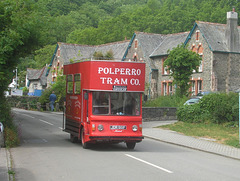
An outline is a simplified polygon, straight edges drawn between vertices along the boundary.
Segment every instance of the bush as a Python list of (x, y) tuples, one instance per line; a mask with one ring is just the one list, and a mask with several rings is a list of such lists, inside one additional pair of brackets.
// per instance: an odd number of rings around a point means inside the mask
[(214, 94), (210, 94), (205, 96), (200, 100), (198, 104), (181, 106), (177, 111), (177, 116), (180, 121), (191, 122), (204, 122), (211, 121), (212, 123), (216, 123), (220, 124), (222, 123), (231, 122), (232, 125), (236, 125), (235, 122), (238, 122), (239, 108), (238, 98), (238, 94), (234, 93), (228, 93), (230, 94), (222, 93), (218, 93)]
[(160, 96), (157, 98), (153, 100), (150, 100), (144, 103), (143, 106), (146, 107), (178, 107), (182, 105), (183, 105), (183, 103), (189, 98), (185, 97), (181, 98), (175, 95), (171, 95), (173, 96)]
[(207, 122), (205, 121), (209, 120), (209, 112), (200, 108), (200, 104), (195, 104), (191, 105), (186, 105), (180, 106), (177, 110), (177, 117), (179, 121), (187, 122), (192, 123)]

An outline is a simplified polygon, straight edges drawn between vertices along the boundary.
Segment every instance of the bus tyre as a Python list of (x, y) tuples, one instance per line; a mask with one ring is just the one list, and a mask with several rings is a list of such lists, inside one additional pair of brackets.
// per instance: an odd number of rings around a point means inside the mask
[(72, 134), (70, 134), (70, 140), (72, 143), (76, 143), (78, 141), (77, 137), (76, 137)]
[(82, 128), (81, 131), (81, 139), (82, 147), (85, 149), (89, 148), (89, 143), (86, 143), (85, 140), (85, 135), (84, 128)]
[(135, 148), (136, 142), (126, 142), (127, 148), (133, 150)]

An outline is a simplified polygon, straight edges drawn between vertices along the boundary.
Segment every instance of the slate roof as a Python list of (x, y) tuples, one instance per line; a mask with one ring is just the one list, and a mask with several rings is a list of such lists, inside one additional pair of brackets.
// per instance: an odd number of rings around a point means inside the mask
[(166, 35), (164, 39), (158, 46), (151, 54), (150, 57), (161, 56), (168, 55), (167, 51), (170, 50), (171, 50), (178, 45), (185, 42), (186, 39), (189, 33), (190, 32), (184, 32), (182, 33), (170, 34)]
[(152, 69), (156, 69), (156, 67), (151, 59), (149, 58), (151, 53), (156, 49), (156, 48), (166, 37), (166, 35), (161, 34), (157, 34), (141, 32), (135, 32), (135, 39), (139, 40), (138, 41), (138, 46), (141, 47), (146, 63), (148, 63)]
[[(198, 27), (201, 33), (207, 42), (209, 47), (211, 51), (220, 52), (230, 52), (227, 46), (226, 42), (225, 33), (227, 26), (226, 24), (211, 23), (209, 22), (196, 21), (196, 22), (188, 38), (185, 43), (186, 44), (191, 37), (192, 34), (195, 28)], [(240, 35), (240, 27), (238, 27), (239, 37)], [(240, 53), (240, 50), (239, 51)]]
[(90, 61), (93, 57), (93, 54), (96, 52), (101, 52), (105, 55), (108, 51), (112, 51), (113, 52), (113, 56), (115, 60), (121, 60), (127, 47), (129, 43), (129, 40), (125, 40), (127, 41), (123, 41), (111, 43), (100, 45), (93, 46), (85, 45), (74, 44), (64, 43), (59, 42), (58, 45), (60, 48), (60, 55), (61, 53), (60, 59), (65, 63), (63, 64), (67, 64), (71, 61), (70, 60), (76, 61), (74, 60), (84, 60), (89, 59)]
[(47, 76), (46, 78), (47, 67), (43, 67), (42, 69), (37, 69), (27, 68), (27, 78), (29, 81), (34, 80), (39, 80), (41, 84), (41, 85), (45, 86), (47, 83)]
[(165, 39), (167, 35), (160, 34), (156, 34), (140, 32), (136, 32), (136, 39), (138, 40), (139, 44), (139, 46), (141, 46), (143, 52), (145, 57), (149, 57), (149, 56), (160, 43)]

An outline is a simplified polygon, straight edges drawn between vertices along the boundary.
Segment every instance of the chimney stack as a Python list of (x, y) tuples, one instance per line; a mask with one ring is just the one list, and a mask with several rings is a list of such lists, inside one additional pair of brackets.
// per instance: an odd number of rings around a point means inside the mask
[(229, 12), (227, 12), (227, 26), (226, 30), (225, 35), (227, 41), (227, 45), (230, 52), (239, 52), (239, 41), (238, 24), (238, 14), (233, 8), (233, 11)]

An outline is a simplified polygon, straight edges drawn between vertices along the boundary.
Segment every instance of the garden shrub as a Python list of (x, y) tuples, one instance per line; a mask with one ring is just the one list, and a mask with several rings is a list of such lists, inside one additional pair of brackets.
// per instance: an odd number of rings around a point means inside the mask
[(224, 123), (228, 123), (231, 125), (237, 125), (234, 123), (238, 122), (239, 108), (238, 98), (238, 94), (234, 93), (228, 93), (230, 94), (222, 93), (217, 93), (215, 94), (210, 94), (205, 96), (200, 100), (198, 104), (188, 105), (184, 105), (178, 108), (177, 112), (177, 116), (179, 121), (192, 122), (194, 123), (199, 122), (210, 122), (219, 124)]
[(177, 110), (177, 117), (179, 121), (187, 122), (192, 123), (204, 122), (209, 119), (209, 112), (200, 108), (200, 104), (194, 104), (192, 105), (186, 105), (180, 106)]
[(186, 97), (181, 98), (175, 95), (171, 95), (173, 96), (160, 96), (157, 98), (153, 100), (150, 100), (146, 102), (144, 102), (143, 106), (146, 107), (178, 107), (184, 103), (188, 98)]

